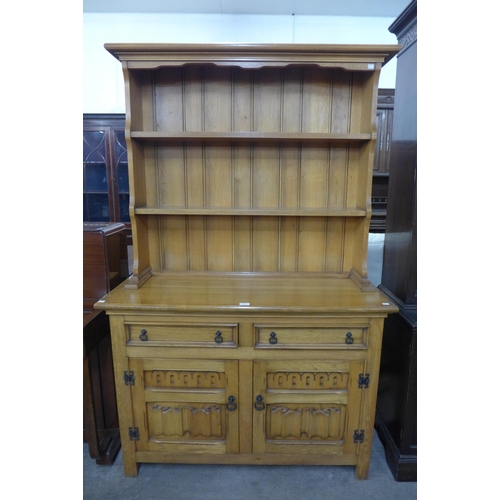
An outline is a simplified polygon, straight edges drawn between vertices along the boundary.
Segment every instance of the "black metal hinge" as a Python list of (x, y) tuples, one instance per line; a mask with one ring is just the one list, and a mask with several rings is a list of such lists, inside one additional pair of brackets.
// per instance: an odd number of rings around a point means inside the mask
[(125, 385), (130, 385), (134, 386), (135, 384), (135, 378), (134, 371), (129, 371), (131, 372), (124, 371), (124, 379)]
[(370, 375), (368, 374), (365, 375), (361, 373), (358, 378), (358, 388), (364, 388), (362, 387), (368, 388), (370, 380)]
[(353, 441), (355, 444), (358, 443), (363, 443), (364, 439), (364, 431), (363, 429), (359, 431), (357, 430), (354, 431)]
[(135, 428), (129, 427), (129, 434), (130, 440), (139, 440), (140, 438), (139, 430), (136, 426)]

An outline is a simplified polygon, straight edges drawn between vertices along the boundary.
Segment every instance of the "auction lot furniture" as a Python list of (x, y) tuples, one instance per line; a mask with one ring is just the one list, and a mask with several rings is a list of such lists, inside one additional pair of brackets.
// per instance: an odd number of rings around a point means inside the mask
[(94, 310), (93, 304), (127, 277), (121, 270), (123, 264), (122, 260), (126, 242), (126, 226), (121, 223), (83, 223), (83, 406), (84, 412), (83, 417), (84, 425), (83, 440), (88, 443), (89, 454), (100, 465), (109, 465), (113, 463), (120, 448), (120, 441), (110, 334), (109, 319), (103, 311)]
[(367, 279), (366, 258), (371, 210), (371, 188), (376, 132), (377, 85), (381, 66), (397, 53), (399, 46), (370, 46), (219, 44), (106, 44), (106, 48), (123, 64), (127, 107), (126, 124), (134, 262), (132, 276), (94, 305), (109, 314), (125, 476), (135, 476), (140, 462), (243, 464), (316, 464), (353, 465), (359, 479), (368, 477), (384, 317), (399, 310)]

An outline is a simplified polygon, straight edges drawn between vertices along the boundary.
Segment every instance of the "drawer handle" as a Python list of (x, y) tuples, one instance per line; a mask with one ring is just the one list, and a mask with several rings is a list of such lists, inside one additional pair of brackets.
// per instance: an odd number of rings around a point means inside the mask
[(275, 332), (271, 332), (270, 334), (269, 343), (272, 344), (276, 344), (278, 341), (277, 337)]
[(226, 405), (228, 411), (233, 411), (237, 409), (236, 400), (236, 398), (232, 395), (228, 397), (228, 402)]
[(142, 329), (139, 337), (141, 341), (146, 341), (148, 340), (147, 331), (146, 329)]
[(256, 398), (256, 400), (254, 404), (254, 408), (259, 411), (261, 411), (265, 409), (265, 403), (263, 402), (263, 398), (264, 399), (262, 395), (257, 395)]
[(354, 338), (353, 340), (352, 334), (351, 332), (347, 332), (346, 335), (345, 343), (348, 344), (353, 344), (354, 342)]
[(214, 339), (216, 343), (222, 343), (223, 341), (222, 333), (221, 331), (217, 331), (216, 333), (216, 337)]

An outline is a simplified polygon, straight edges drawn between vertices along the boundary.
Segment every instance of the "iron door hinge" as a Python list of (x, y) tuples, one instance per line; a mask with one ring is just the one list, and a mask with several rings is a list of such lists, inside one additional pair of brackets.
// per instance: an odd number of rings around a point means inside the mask
[(361, 373), (358, 378), (358, 388), (364, 388), (362, 387), (368, 388), (370, 380), (370, 375), (368, 374), (365, 375)]
[(353, 441), (355, 444), (358, 443), (363, 443), (364, 439), (364, 431), (363, 429), (361, 430), (355, 430), (354, 432)]
[(124, 379), (125, 385), (129, 385), (134, 386), (135, 384), (135, 378), (134, 371), (129, 371), (131, 372), (124, 371)]
[(135, 428), (129, 427), (129, 436), (131, 441), (136, 440), (137, 442), (140, 438), (139, 430), (136, 426)]

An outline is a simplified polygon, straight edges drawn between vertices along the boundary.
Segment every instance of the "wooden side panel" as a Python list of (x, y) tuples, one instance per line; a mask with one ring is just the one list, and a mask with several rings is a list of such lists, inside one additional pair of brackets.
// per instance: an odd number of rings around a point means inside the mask
[(384, 320), (379, 318), (374, 318), (370, 322), (368, 341), (368, 356), (365, 369), (365, 373), (370, 373), (370, 382), (369, 389), (363, 390), (360, 410), (359, 427), (365, 430), (365, 435), (363, 443), (359, 445), (358, 456), (359, 454), (358, 463), (355, 470), (356, 477), (359, 479), (364, 479), (368, 478), (372, 447), (377, 395), (377, 389), (379, 382), (380, 359), (382, 346), (383, 324)]
[(154, 115), (155, 117), (154, 101), (154, 97), (153, 77), (151, 71), (134, 71), (124, 67), (123, 70), (125, 85), (125, 93), (127, 108), (126, 126), (128, 130), (155, 130)]
[(120, 424), (120, 436), (123, 458), (124, 472), (125, 476), (136, 476), (138, 470), (135, 455), (136, 449), (135, 445), (137, 441), (132, 441), (128, 434), (128, 429), (134, 427), (134, 417), (132, 399), (130, 387), (123, 383), (124, 377), (124, 372), (129, 372), (129, 366), (126, 351), (126, 332), (122, 317), (118, 316), (110, 316), (110, 326), (113, 355), (113, 362), (115, 379), (118, 415)]

